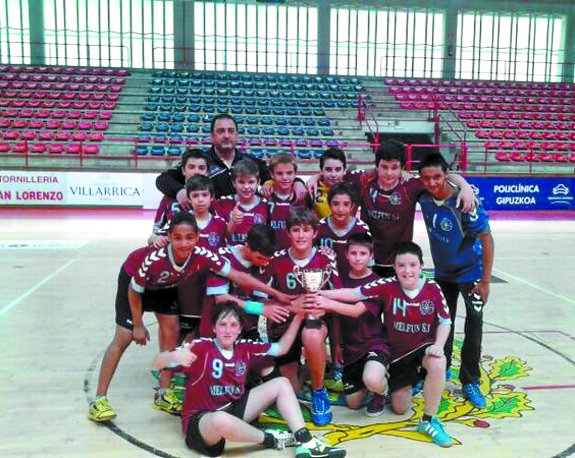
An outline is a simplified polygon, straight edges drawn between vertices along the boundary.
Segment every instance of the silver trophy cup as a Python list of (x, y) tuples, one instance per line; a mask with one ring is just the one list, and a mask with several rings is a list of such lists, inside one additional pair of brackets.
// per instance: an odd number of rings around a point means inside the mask
[[(321, 290), (323, 286), (327, 283), (330, 277), (331, 270), (327, 270), (320, 268), (302, 268), (296, 265), (293, 270), (296, 281), (305, 289), (307, 293), (315, 294)], [(320, 319), (312, 315), (307, 315), (304, 326), (312, 328), (320, 328), (322, 323)]]

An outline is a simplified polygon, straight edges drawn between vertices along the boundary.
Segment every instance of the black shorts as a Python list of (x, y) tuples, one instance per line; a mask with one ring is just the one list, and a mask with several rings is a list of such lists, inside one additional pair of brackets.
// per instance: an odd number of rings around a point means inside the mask
[(183, 334), (189, 334), (193, 332), (197, 329), (199, 330), (200, 321), (200, 317), (191, 317), (180, 315), (180, 332)]
[(422, 363), (427, 347), (432, 344), (428, 344), (400, 359), (392, 363), (390, 367), (390, 393), (406, 386), (413, 386), (419, 382), (422, 378)]
[(299, 364), (301, 360), (302, 351), (302, 347), (301, 328), (294, 342), (286, 354), (279, 356), (275, 358), (275, 366), (278, 368), (285, 365), (295, 362)]
[[(152, 291), (146, 290), (141, 294), (143, 311), (148, 311), (161, 314), (172, 315), (179, 315), (179, 310), (177, 298), (177, 287)], [(131, 311), (128, 298), (128, 289), (132, 278), (121, 268), (118, 278), (118, 284), (115, 304), (116, 312), (116, 324), (131, 331), (133, 328)]]
[(344, 387), (344, 391), (345, 395), (350, 395), (365, 388), (363, 381), (363, 373), (365, 365), (369, 361), (375, 361), (381, 364), (386, 368), (386, 372), (388, 371), (390, 362), (390, 357), (385, 353), (381, 351), (370, 351), (357, 361), (348, 365), (344, 366), (343, 371), (342, 379)]
[[(223, 453), (225, 445), (225, 439), (221, 439), (218, 443), (210, 446), (206, 445), (200, 432), (199, 425), (200, 420), (205, 414), (212, 413), (211, 411), (205, 411), (201, 412), (198, 412), (190, 417), (185, 439), (186, 444), (189, 448), (198, 452), (199, 454), (211, 457), (215, 457), (219, 456)], [(247, 403), (249, 398), (250, 392), (247, 392), (242, 398), (232, 403), (221, 410), (243, 420)]]

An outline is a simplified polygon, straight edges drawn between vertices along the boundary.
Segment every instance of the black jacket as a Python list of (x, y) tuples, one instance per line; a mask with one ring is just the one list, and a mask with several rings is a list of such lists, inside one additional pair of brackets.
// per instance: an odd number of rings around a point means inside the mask
[[(231, 171), (221, 159), (220, 160), (212, 146), (206, 156), (209, 166), (209, 176), (215, 188), (215, 197), (218, 198), (222, 196), (231, 195), (235, 193), (231, 178)], [(184, 177), (181, 171), (181, 167), (178, 163), (178, 166), (167, 170), (159, 175), (156, 180), (156, 185), (159, 191), (169, 198), (175, 199), (178, 192), (185, 186)], [(247, 158), (253, 161), (258, 165), (260, 178), (260, 182), (263, 183), (271, 178), (269, 172), (266, 162), (250, 154), (242, 152), (236, 149), (232, 165), (243, 158)]]

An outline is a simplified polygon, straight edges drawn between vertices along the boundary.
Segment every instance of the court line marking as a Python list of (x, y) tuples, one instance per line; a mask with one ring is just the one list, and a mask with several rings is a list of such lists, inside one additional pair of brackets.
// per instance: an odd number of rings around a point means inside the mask
[(14, 300), (2, 308), (0, 308), (0, 318), (17, 305), (60, 273), (77, 260), (72, 259), (52, 273)]
[(537, 385), (533, 386), (528, 386), (520, 387), (524, 390), (546, 390), (567, 389), (575, 389), (575, 385)]
[(550, 295), (554, 297), (565, 301), (571, 304), (575, 305), (575, 300), (563, 295), (559, 294), (537, 285), (522, 278), (506, 272), (502, 271), (499, 269), (493, 269), (493, 270), (525, 285)]

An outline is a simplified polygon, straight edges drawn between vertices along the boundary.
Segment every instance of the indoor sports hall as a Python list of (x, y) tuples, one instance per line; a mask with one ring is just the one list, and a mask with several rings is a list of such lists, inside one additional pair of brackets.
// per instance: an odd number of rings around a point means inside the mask
[[(156, 187), (156, 176), (173, 166), (188, 147), (207, 151), (212, 142), (210, 121), (217, 113), (230, 113), (237, 123), (237, 150), (266, 161), (283, 152), (296, 158), (297, 174), (304, 181), (320, 171), (319, 159), (327, 148), (343, 149), (349, 170), (371, 169), (378, 145), (393, 139), (406, 145), (408, 171), (417, 172), (419, 162), (431, 152), (440, 152), (469, 183), (489, 216), (495, 247), (490, 297), (484, 311), (480, 388), (488, 403), (482, 410), (465, 400), (458, 379), (448, 380), (438, 412), (455, 445), (441, 449), (416, 429), (425, 403), (421, 392), (414, 395), (409, 412), (397, 416), (388, 407), (376, 418), (343, 406), (339, 387), (329, 388), (334, 420), (318, 427), (309, 418), (309, 402), (300, 400), (309, 431), (346, 450), (349, 457), (391, 456), (438, 457), (566, 457), (575, 455), (575, 317), (574, 275), (575, 253), (575, 3), (566, 0), (538, 1), (349, 1), (15, 0), (0, 5), (0, 457), (199, 457), (184, 444), (179, 418), (152, 408), (158, 381), (152, 363), (158, 352), (158, 325), (152, 313), (143, 314), (152, 339), (145, 346), (131, 345), (120, 362), (108, 394), (118, 416), (114, 420), (98, 424), (87, 419), (88, 405), (94, 399), (101, 360), (113, 334), (118, 271), (130, 252), (147, 244), (162, 194)], [(276, 451), (229, 442), (223, 456), (294, 456), (294, 448)], [(434, 267), (424, 219), (416, 212), (413, 240), (423, 247), (425, 275), (432, 277)], [(465, 316), (461, 303), (455, 320), (454, 373), (458, 372)], [(286, 425), (272, 406), (259, 417), (260, 426), (281, 429)]]

